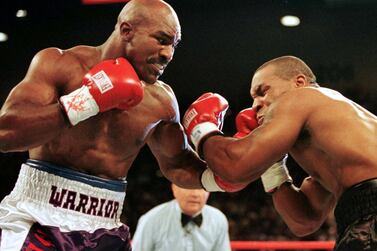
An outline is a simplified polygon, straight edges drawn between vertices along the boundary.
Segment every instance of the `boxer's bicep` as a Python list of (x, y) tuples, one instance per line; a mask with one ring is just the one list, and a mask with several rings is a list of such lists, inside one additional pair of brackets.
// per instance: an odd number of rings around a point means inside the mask
[(168, 122), (162, 121), (157, 125), (152, 134), (149, 138), (147, 143), (153, 153), (159, 158), (174, 159), (175, 156), (181, 154), (184, 149), (187, 148), (187, 140), (184, 136), (183, 132), (183, 128), (177, 123)]
[(23, 80), (17, 85), (12, 89), (4, 105), (4, 110), (5, 108), (9, 111), (11, 109), (18, 109), (16, 110), (26, 109), (27, 110), (34, 107), (41, 107), (53, 103), (57, 101), (57, 94), (56, 89), (45, 83), (39, 80), (37, 85), (33, 80)]
[(5, 103), (6, 106), (18, 105), (19, 106), (42, 106), (57, 102), (57, 97), (58, 93), (57, 89), (58, 84), (64, 81), (62, 77), (68, 75), (60, 71), (61, 67), (58, 65), (62, 63), (61, 60), (62, 56), (57, 49), (50, 48), (39, 52), (35, 55), (23, 80), (12, 89)]
[(318, 220), (319, 224), (322, 224), (326, 219), (335, 206), (336, 200), (332, 193), (325, 189), (321, 184), (311, 177), (307, 177), (303, 182), (300, 188), (300, 190), (306, 197), (314, 213)]
[(67, 124), (61, 111), (58, 100), (57, 82), (61, 80), (62, 73), (58, 73), (56, 69), (61, 68), (55, 64), (55, 58), (60, 56), (48, 49), (40, 52), (34, 57), (26, 75), (24, 79), (12, 89), (5, 102), (1, 110), (0, 119), (0, 132), (2, 144), (1, 151), (13, 151), (26, 150), (44, 143), (55, 137)]
[(303, 182), (299, 189), (293, 185), (294, 184), (282, 186), (275, 192), (272, 195), (274, 206), (277, 211), (294, 234), (298, 236), (304, 236), (312, 233), (318, 230), (322, 224), (323, 224), (331, 210), (335, 204), (335, 199), (332, 194), (328, 191), (312, 178), (308, 177)]
[(304, 236), (313, 233), (319, 229), (328, 217), (330, 212), (332, 211), (335, 205), (336, 201), (334, 196), (312, 177), (307, 177), (302, 183), (299, 189), (297, 188), (293, 188), (293, 185), (289, 186), (284, 186), (273, 194), (273, 199), (275, 207), (289, 227), (297, 236)]

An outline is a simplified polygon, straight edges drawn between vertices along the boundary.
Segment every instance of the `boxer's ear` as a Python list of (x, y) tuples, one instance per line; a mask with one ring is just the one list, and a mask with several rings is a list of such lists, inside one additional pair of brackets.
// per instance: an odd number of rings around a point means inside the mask
[(132, 24), (128, 22), (122, 22), (119, 27), (119, 30), (121, 38), (126, 41), (130, 41), (132, 38), (134, 34), (134, 30)]
[(303, 74), (298, 74), (295, 78), (295, 86), (297, 87), (301, 87), (306, 86), (308, 82), (306, 76)]

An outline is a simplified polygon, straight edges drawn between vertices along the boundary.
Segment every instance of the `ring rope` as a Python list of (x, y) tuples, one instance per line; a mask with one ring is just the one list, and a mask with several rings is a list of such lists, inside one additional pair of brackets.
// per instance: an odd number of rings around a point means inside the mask
[(285, 249), (294, 250), (305, 249), (320, 250), (318, 249), (325, 250), (332, 250), (335, 245), (335, 241), (231, 241), (231, 248), (234, 250), (248, 250), (271, 249), (280, 250)]

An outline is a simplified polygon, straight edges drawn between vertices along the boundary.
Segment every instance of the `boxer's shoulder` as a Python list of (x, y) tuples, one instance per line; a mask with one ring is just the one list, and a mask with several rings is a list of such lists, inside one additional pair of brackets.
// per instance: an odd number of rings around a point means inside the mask
[(301, 88), (296, 88), (292, 90), (285, 92), (284, 94), (277, 98), (276, 102), (271, 105), (271, 109), (277, 110), (289, 113), (293, 112), (297, 114), (308, 113), (314, 109), (318, 109), (323, 103), (323, 99), (326, 97), (322, 93), (315, 88), (310, 88), (305, 87)]
[(86, 71), (90, 69), (100, 61), (100, 53), (97, 47), (83, 45), (79, 45), (63, 51), (66, 57), (72, 60), (76, 60), (79, 65), (81, 65), (86, 68)]
[(161, 81), (157, 81), (161, 86), (162, 89), (165, 94), (165, 99), (166, 103), (165, 104), (167, 109), (168, 115), (169, 120), (175, 120), (173, 121), (179, 120), (179, 109), (178, 102), (174, 93), (173, 89), (167, 84)]
[(85, 73), (94, 65), (98, 63), (98, 51), (96, 47), (84, 46), (77, 46), (67, 49), (62, 49), (55, 47), (46, 48), (38, 52), (33, 59), (32, 64), (32, 69), (36, 69), (41, 74), (50, 82), (57, 86), (62, 87), (62, 93), (70, 92), (74, 89), (78, 88)]
[[(94, 65), (98, 63), (99, 52), (96, 47), (86, 46), (77, 46), (67, 49), (63, 49), (55, 47), (50, 47), (43, 49), (36, 54), (35, 58), (38, 63), (43, 63), (43, 64), (52, 66), (55, 68), (60, 64), (64, 65), (64, 68), (76, 67), (80, 67), (86, 70), (90, 69)], [(55, 65), (51, 65), (52, 62)]]
[(85, 58), (76, 51), (70, 50), (72, 49), (65, 50), (55, 47), (50, 47), (42, 50), (37, 53), (34, 57), (32, 62), (32, 66), (37, 66), (41, 69), (50, 70), (54, 71), (55, 74), (60, 72), (61, 73), (66, 73), (71, 70), (76, 70), (77, 67), (84, 68), (85, 66)]
[(311, 97), (315, 96), (322, 95), (318, 88), (304, 87), (300, 87), (302, 88), (295, 88), (288, 91), (281, 96), (282, 98), (282, 100), (287, 99), (292, 99), (296, 101), (296, 102), (300, 102), (300, 100), (305, 101), (306, 96), (307, 97)]
[(78, 64), (71, 56), (67, 56), (64, 50), (54, 47), (50, 47), (41, 50), (35, 54), (32, 60), (27, 74), (23, 82), (41, 83), (42, 82), (46, 84), (57, 85), (61, 83), (69, 82), (69, 78), (72, 74), (71, 73), (78, 68), (74, 66)]
[(145, 91), (146, 95), (144, 96), (148, 96), (151, 100), (151, 102), (155, 102), (159, 104), (158, 108), (159, 107), (160, 107), (164, 110), (165, 114), (166, 112), (170, 114), (169, 116), (172, 115), (175, 117), (178, 111), (178, 103), (176, 99), (175, 95), (171, 87), (165, 83), (159, 80), (152, 85), (145, 84)]
[(290, 91), (283, 95), (281, 96), (283, 97), (287, 96), (287, 98), (295, 100), (297, 102), (303, 102), (303, 103), (307, 102), (310, 104), (317, 103), (321, 103), (327, 99), (342, 99), (342, 95), (338, 92), (334, 90), (326, 88), (320, 87), (303, 87), (301, 88), (296, 88)]
[(157, 80), (156, 82), (152, 84), (148, 84), (143, 81), (144, 84), (146, 89), (148, 89), (155, 93), (157, 93), (163, 96), (168, 96), (172, 94), (174, 95), (172, 88), (167, 84), (164, 82), (160, 80)]

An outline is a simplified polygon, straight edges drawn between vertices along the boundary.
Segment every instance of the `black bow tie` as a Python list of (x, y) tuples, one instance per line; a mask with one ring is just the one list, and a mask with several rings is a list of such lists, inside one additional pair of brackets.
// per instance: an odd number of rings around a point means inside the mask
[(196, 217), (192, 217), (183, 213), (181, 213), (181, 223), (183, 227), (184, 227), (191, 221), (197, 225), (199, 227), (201, 226), (202, 220), (202, 214), (197, 215)]

